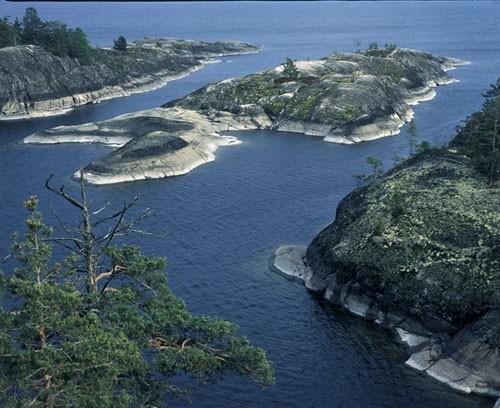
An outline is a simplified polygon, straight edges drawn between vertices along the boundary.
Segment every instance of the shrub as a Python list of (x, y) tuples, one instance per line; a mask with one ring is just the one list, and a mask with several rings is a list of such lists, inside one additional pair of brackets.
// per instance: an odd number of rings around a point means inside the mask
[(123, 52), (127, 50), (127, 42), (124, 36), (119, 36), (117, 40), (114, 41), (114, 45), (113, 48), (118, 51), (122, 51)]

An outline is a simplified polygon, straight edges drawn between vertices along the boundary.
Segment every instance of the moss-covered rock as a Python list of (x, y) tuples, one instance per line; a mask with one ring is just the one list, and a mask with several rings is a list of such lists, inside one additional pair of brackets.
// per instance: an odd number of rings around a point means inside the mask
[[(454, 59), (438, 57), (424, 52), (404, 49), (392, 49), (377, 57), (364, 52), (352, 54), (336, 54), (320, 60), (287, 62), (287, 69), (283, 66), (241, 78), (225, 80), (210, 85), (152, 111), (139, 112), (107, 121), (74, 126), (64, 126), (37, 133), (26, 138), (26, 143), (97, 142), (119, 144), (129, 142), (130, 144), (83, 169), (83, 177), (90, 183), (110, 183), (148, 178), (158, 178), (182, 174), (197, 166), (213, 159), (217, 147), (228, 140), (218, 137), (227, 130), (272, 129), (321, 136), (328, 142), (351, 143), (397, 134), (403, 123), (411, 118), (410, 104), (434, 96), (433, 86), (453, 82), (446, 72), (447, 68), (464, 63)], [(192, 149), (183, 149), (183, 160), (177, 160), (180, 154), (169, 150), (162, 160), (158, 160), (155, 148), (150, 150), (145, 147), (149, 142), (153, 146), (168, 144), (168, 138), (161, 137), (156, 140), (154, 135), (172, 134), (187, 141)], [(191, 122), (197, 131), (173, 132), (170, 121), (181, 118)], [(135, 52), (148, 52), (158, 45), (139, 43)], [(128, 149), (137, 162), (131, 162), (122, 152)], [(135, 146), (134, 138), (140, 138), (141, 156)], [(163, 48), (171, 46), (171, 41), (157, 46)], [(185, 53), (201, 52), (188, 47)], [(186, 45), (175, 42), (175, 50)]]
[(469, 159), (447, 151), (430, 151), (422, 154), (395, 168), (376, 183), (356, 190), (340, 203), (335, 221), (318, 235), (308, 249), (307, 258), (318, 278), (326, 282), (328, 275), (334, 275), (340, 285), (354, 280), (368, 291), (382, 295), (379, 302), (389, 305), (396, 305), (415, 317), (438, 316), (454, 325), (460, 326), (475, 319), (500, 302), (500, 190), (489, 188), (483, 177), (476, 172)]
[(432, 88), (438, 84), (445, 84), (453, 81), (445, 71), (449, 68), (464, 62), (453, 59), (440, 57), (418, 51), (403, 49), (392, 49), (376, 55), (369, 51), (350, 54), (336, 54), (321, 60), (286, 62), (294, 66), (293, 77), (287, 72), (286, 64), (266, 71), (240, 78), (222, 81), (203, 88), (182, 99), (169, 103), (164, 107), (179, 106), (216, 118), (219, 113), (239, 115), (251, 106), (261, 107), (269, 119), (272, 129), (324, 136), (327, 141), (350, 143), (396, 134), (403, 123), (409, 119), (412, 113), (409, 104), (428, 99), (434, 95)]
[(500, 396), (500, 189), (491, 184), (487, 176), (479, 171), (472, 158), (448, 149), (437, 149), (424, 152), (402, 163), (371, 184), (354, 190), (338, 206), (335, 221), (317, 235), (307, 249), (304, 263), (309, 272), (306, 283), (310, 289), (324, 293), (325, 298), (355, 313), (394, 330), (400, 340), (408, 344), (411, 356), (406, 363), (461, 391)]

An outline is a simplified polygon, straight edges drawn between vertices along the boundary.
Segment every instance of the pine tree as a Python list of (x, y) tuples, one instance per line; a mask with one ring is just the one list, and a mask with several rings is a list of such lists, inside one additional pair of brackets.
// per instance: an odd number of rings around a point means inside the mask
[(409, 153), (409, 157), (413, 157), (416, 152), (418, 143), (417, 144), (418, 137), (418, 133), (415, 121), (413, 118), (409, 123), (407, 132), (407, 136)]
[[(272, 369), (263, 350), (251, 346), (247, 339), (236, 335), (237, 326), (228, 322), (189, 313), (184, 302), (174, 296), (166, 284), (165, 259), (142, 255), (136, 246), (115, 246), (115, 238), (129, 233), (149, 212), (143, 213), (131, 221), (126, 221), (127, 212), (137, 203), (137, 199), (97, 220), (89, 207), (85, 189), (82, 183), (80, 198), (71, 197), (63, 188), (54, 189), (47, 180), (47, 187), (80, 212), (81, 221), (74, 228), (59, 220), (64, 235), (55, 235), (53, 228), (46, 224), (38, 208), (38, 199), (32, 196), (25, 203), (28, 214), (24, 239), (14, 238), (13, 252), (20, 266), (4, 280), (3, 307), (0, 312), (0, 406), (64, 407), (75, 406), (118, 407), (164, 405), (167, 393), (177, 391), (174, 376), (183, 372), (203, 382), (217, 374), (229, 372), (248, 376), (263, 384), (270, 384), (273, 380)], [(56, 262), (52, 258), (52, 247), (55, 243), (66, 251), (66, 258)]]
[(39, 46), (57, 56), (76, 58), (83, 64), (91, 62), (91, 52), (92, 50), (85, 34), (80, 28), (70, 29), (63, 23), (56, 21), (44, 21), (40, 19), (35, 8), (27, 8), (22, 23), (17, 18), (12, 24), (7, 17), (0, 19), (0, 48), (22, 44)]
[(294, 61), (289, 58), (288, 57), (283, 65), (283, 75), (288, 78), (293, 80), (298, 78), (299, 72), (294, 62)]
[(28, 7), (25, 12), (22, 23), (23, 28), (22, 33), (22, 39), (24, 44), (39, 45), (43, 40), (44, 24), (40, 18), (36, 9), (32, 7)]
[(113, 48), (118, 51), (122, 51), (123, 52), (127, 50), (127, 42), (124, 36), (119, 36), (117, 40), (114, 41), (114, 46)]
[(472, 158), (474, 164), (478, 171), (485, 175), (490, 186), (494, 187), (500, 178), (500, 78), (484, 94), (485, 99), (481, 111), (475, 113), (470, 116), (463, 127), (460, 130), (450, 146), (457, 147), (459, 152)]

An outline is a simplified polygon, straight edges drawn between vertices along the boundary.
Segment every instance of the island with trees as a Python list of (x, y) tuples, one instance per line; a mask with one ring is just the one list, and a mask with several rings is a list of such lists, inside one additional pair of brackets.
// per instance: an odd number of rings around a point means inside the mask
[(249, 129), (272, 129), (278, 131), (295, 132), (322, 137), (325, 141), (350, 144), (398, 134), (404, 123), (411, 120), (413, 112), (410, 106), (434, 97), (436, 86), (455, 82), (446, 71), (466, 62), (455, 59), (436, 56), (420, 51), (399, 48), (389, 44), (382, 48), (373, 45), (366, 51), (348, 54), (337, 54), (315, 61), (287, 61), (278, 67), (244, 77), (225, 80), (211, 84), (180, 99), (171, 102), (160, 108), (123, 115), (107, 121), (50, 129), (27, 137), (24, 143), (96, 142), (122, 146), (105, 157), (90, 164), (76, 174), (92, 184), (104, 184), (181, 175), (204, 163), (214, 160), (218, 146), (237, 143), (237, 138), (221, 134), (226, 131)]
[(500, 151), (500, 80), (486, 92), (482, 110), (471, 115), (447, 147), (422, 149), (384, 174), (376, 172), (361, 186), (344, 198), (337, 207), (335, 220), (315, 237), (308, 247), (284, 246), (277, 249), (273, 261), (274, 269), (304, 281), (307, 288), (342, 308), (392, 330), (400, 342), (407, 345), (410, 357), (405, 363), (461, 391), (500, 397)]
[(260, 47), (240, 42), (209, 42), (163, 38), (151, 38), (130, 43), (122, 36), (115, 40), (113, 47), (109, 49), (92, 47), (82, 29), (70, 29), (64, 23), (56, 21), (42, 21), (34, 8), (28, 8), (23, 19), (11, 21), (7, 18), (0, 19), (0, 120), (26, 118), (59, 114), (82, 105), (154, 89), (164, 85), (169, 81), (186, 75), (202, 67), (204, 62), (212, 57), (260, 52)]

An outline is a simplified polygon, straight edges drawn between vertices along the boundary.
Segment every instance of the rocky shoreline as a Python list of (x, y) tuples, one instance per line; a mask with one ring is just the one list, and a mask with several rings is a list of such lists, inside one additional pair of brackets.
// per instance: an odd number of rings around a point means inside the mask
[(478, 171), (472, 159), (455, 149), (440, 148), (427, 150), (403, 162), (370, 184), (357, 188), (338, 204), (334, 221), (320, 232), (307, 247), (285, 245), (276, 250), (271, 261), (272, 269), (290, 277), (303, 281), (306, 287), (336, 305), (392, 331), (399, 342), (405, 344), (409, 355), (406, 364), (459, 391), (500, 398), (500, 323), (499, 302), (500, 272), (498, 260), (498, 244), (500, 237), (500, 189), (490, 185), (484, 175)]
[(394, 335), (397, 341), (406, 346), (409, 357), (406, 362), (408, 366), (426, 373), (437, 380), (459, 391), (500, 398), (500, 376), (497, 359), (498, 349), (485, 344), (480, 337), (474, 335), (474, 327), (467, 327), (451, 338), (439, 332), (432, 332), (421, 323), (400, 309), (382, 310), (377, 304), (377, 300), (361, 292), (352, 281), (342, 285), (332, 284), (325, 290), (314, 281), (314, 270), (307, 264), (306, 255), (307, 246), (284, 245), (275, 250), (271, 262), (271, 269), (281, 274), (303, 282), (307, 289), (320, 294), (328, 301), (358, 316), (389, 329)]
[[(411, 106), (436, 96), (433, 88), (456, 81), (445, 72), (467, 62), (451, 58), (439, 57), (419, 51), (403, 49), (395, 49), (379, 58), (368, 53), (338, 54), (315, 61), (298, 61), (294, 63), (296, 71), (292, 79), (282, 66), (241, 78), (234, 78), (214, 83), (160, 108), (121, 116), (108, 121), (48, 129), (25, 138), (24, 143), (41, 143), (96, 142), (120, 146), (128, 142), (136, 145), (132, 138), (139, 137), (146, 143), (160, 143), (150, 135), (169, 133), (169, 121), (176, 120), (187, 122), (200, 131), (174, 134), (192, 146), (176, 153), (168, 149), (159, 154), (155, 150), (132, 159), (135, 148), (123, 146), (120, 151), (109, 155), (76, 173), (92, 184), (105, 184), (154, 178), (161, 178), (184, 174), (200, 165), (214, 160), (218, 146), (236, 143), (234, 137), (230, 143), (220, 135), (228, 131), (266, 129), (317, 136), (328, 142), (351, 144), (398, 134), (402, 126), (413, 117)], [(128, 149), (131, 155), (124, 159), (121, 153)], [(114, 127), (121, 130), (106, 132), (102, 130)], [(137, 126), (139, 117), (142, 125)]]
[(97, 103), (107, 100), (151, 91), (164, 86), (169, 82), (183, 78), (202, 68), (205, 64), (214, 62), (213, 58), (224, 56), (240, 55), (260, 52), (261, 48), (250, 44), (235, 42), (220, 42), (212, 43), (197, 41), (156, 38), (142, 40), (131, 44), (127, 53), (104, 49), (98, 50), (100, 59), (92, 63), (84, 65), (75, 59), (58, 57), (36, 46), (19, 46), (0, 49), (0, 68), (5, 73), (0, 80), (0, 120), (16, 120), (59, 115), (84, 105)]
[[(169, 177), (183, 175), (202, 165), (215, 160), (215, 153), (220, 146), (228, 146), (241, 143), (236, 137), (223, 135), (222, 132), (228, 128), (226, 124), (218, 126), (198, 113), (180, 108), (163, 109), (157, 108), (150, 110), (122, 115), (106, 121), (67, 127), (63, 126), (32, 135), (24, 139), (23, 143), (36, 144), (80, 143), (98, 143), (116, 147), (118, 148), (102, 159), (95, 161), (74, 173), (75, 180), (81, 177), (89, 184), (101, 185)], [(244, 123), (233, 123), (229, 128), (241, 130), (246, 128)]]
[(54, 99), (32, 103), (28, 112), (12, 114), (4, 116), (0, 116), (0, 121), (18, 120), (45, 117), (61, 115), (82, 106), (92, 104), (97, 104), (112, 99), (129, 96), (135, 94), (149, 92), (160, 88), (166, 85), (170, 82), (184, 78), (201, 69), (207, 61), (176, 75), (171, 75), (168, 70), (134, 79), (121, 85), (109, 86), (92, 92), (76, 94)]

